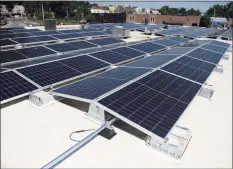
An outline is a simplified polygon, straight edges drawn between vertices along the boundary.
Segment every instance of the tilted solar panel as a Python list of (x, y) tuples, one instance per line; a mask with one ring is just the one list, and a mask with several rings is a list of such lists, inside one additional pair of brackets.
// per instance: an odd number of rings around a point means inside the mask
[(8, 34), (0, 35), (0, 39), (11, 38), (23, 37), (27, 37), (34, 36), (28, 33), (11, 33), (13, 34)]
[(0, 60), (1, 64), (9, 62), (17, 61), (25, 59), (27, 59), (27, 57), (19, 53), (14, 50), (11, 50), (7, 51), (1, 51), (0, 54)]
[(137, 50), (126, 47), (119, 47), (121, 48), (117, 48), (110, 50), (112, 51), (126, 56), (131, 58), (135, 58), (145, 55), (145, 53)]
[(40, 31), (38, 32), (31, 32), (30, 34), (37, 36), (44, 35), (51, 35), (62, 34), (60, 32), (56, 31)]
[(115, 112), (118, 118), (124, 121), (128, 121), (136, 127), (140, 126), (144, 131), (155, 134), (164, 139), (182, 114), (201, 87), (201, 85), (196, 84), (178, 77), (171, 75), (161, 71), (156, 71), (150, 74), (139, 80), (104, 98), (98, 101), (101, 104), (107, 108), (106, 111), (111, 110)]
[(8, 39), (3, 39), (1, 40), (0, 41), (0, 47), (5, 46), (14, 45), (18, 43), (16, 42), (14, 42)]
[(161, 45), (152, 43), (150, 42), (145, 42), (147, 43), (143, 43), (132, 45), (131, 45), (128, 47), (135, 49), (148, 53), (150, 53), (158, 51), (165, 49), (166, 49), (166, 47)]
[(162, 70), (165, 70), (172, 73), (189, 79), (203, 84), (207, 79), (212, 72), (216, 66), (216, 65), (202, 61), (188, 57), (184, 56), (171, 63), (162, 68)]
[(44, 87), (50, 85), (66, 80), (73, 78), (82, 74), (82, 73), (58, 62), (54, 61), (55, 62), (52, 62), (41, 64), (23, 68), (17, 69), (18, 72), (22, 73), (22, 74), (38, 84)]
[(224, 54), (226, 52), (227, 48), (223, 47), (210, 44), (206, 44), (201, 47), (201, 48), (210, 50), (211, 51), (212, 51)]
[(78, 41), (74, 42), (69, 42), (68, 44), (72, 45), (80, 49), (82, 49), (96, 47), (97, 45), (90, 43), (86, 41)]
[(218, 41), (213, 41), (209, 43), (212, 44), (220, 46), (227, 48), (231, 45), (228, 43), (226, 43)]
[(196, 49), (193, 51), (187, 54), (187, 55), (192, 57), (195, 58), (200, 59), (204, 61), (210, 62), (214, 64), (218, 64), (218, 63), (223, 56), (222, 54), (206, 50), (199, 48), (197, 49)]
[(0, 84), (1, 82), (0, 95), (0, 100), (1, 102), (14, 97), (18, 97), (21, 95), (25, 94), (34, 90), (38, 89), (37, 87), (26, 80), (24, 79), (20, 76), (14, 72), (12, 71), (7, 71), (9, 72), (5, 72), (1, 73)]
[(55, 54), (55, 52), (46, 48), (42, 46), (37, 46), (35, 47), (26, 48), (18, 49), (16, 51), (28, 57), (28, 58), (32, 58), (44, 56), (49, 55)]
[(33, 37), (23, 37), (21, 38), (13, 38), (12, 40), (17, 42), (18, 43), (23, 43), (21, 44), (28, 43), (38, 42), (40, 41)]
[(175, 46), (181, 44), (179, 42), (167, 39), (163, 39), (159, 40), (155, 40), (150, 42), (160, 44), (167, 47)]
[(72, 51), (80, 49), (72, 45), (70, 45), (66, 43), (62, 43), (60, 44), (46, 45), (46, 47), (47, 47), (54, 50), (58, 52), (67, 52)]

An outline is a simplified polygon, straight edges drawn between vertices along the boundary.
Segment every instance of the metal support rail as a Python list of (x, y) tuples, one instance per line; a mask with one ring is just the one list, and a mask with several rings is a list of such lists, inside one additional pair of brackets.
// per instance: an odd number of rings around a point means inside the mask
[(106, 128), (108, 127), (118, 119), (114, 118), (113, 119), (109, 121), (104, 124), (99, 128), (92, 133), (76, 144), (64, 152), (60, 155), (44, 166), (43, 165), (42, 169), (49, 168), (54, 168), (65, 160), (72, 155), (77, 151), (79, 150), (84, 146), (94, 139), (94, 138), (98, 136), (98, 134)]

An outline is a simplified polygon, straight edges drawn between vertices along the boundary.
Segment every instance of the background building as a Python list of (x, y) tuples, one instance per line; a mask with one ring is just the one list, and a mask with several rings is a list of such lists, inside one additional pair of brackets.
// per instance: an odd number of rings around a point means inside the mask
[(126, 22), (130, 23), (131, 22), (139, 23), (143, 23), (145, 19), (147, 19), (149, 23), (154, 24), (165, 24), (176, 25), (193, 26), (199, 26), (201, 16), (177, 16), (165, 15), (147, 14), (128, 14), (126, 17)]
[(109, 6), (108, 6), (110, 13), (116, 13), (116, 10), (117, 6), (113, 6), (111, 5)]
[(93, 6), (91, 9), (91, 13), (110, 13), (109, 8), (104, 6)]

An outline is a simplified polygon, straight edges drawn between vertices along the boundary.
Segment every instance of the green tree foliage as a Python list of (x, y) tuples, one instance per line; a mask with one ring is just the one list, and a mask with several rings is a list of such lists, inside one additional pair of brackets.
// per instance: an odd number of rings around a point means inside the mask
[(200, 25), (198, 26), (203, 27), (210, 27), (211, 23), (210, 18), (208, 15), (205, 15), (201, 17), (200, 21)]
[(187, 15), (187, 13), (186, 8), (181, 7), (179, 10), (179, 14), (183, 15), (183, 16)]
[(206, 15), (210, 16), (211, 17), (219, 17), (232, 18), (233, 12), (233, 2), (230, 2), (225, 5), (215, 5), (207, 10)]
[(168, 15), (169, 13), (169, 6), (164, 6), (159, 9), (161, 10), (159, 10), (162, 15)]
[(192, 8), (187, 11), (186, 9), (182, 7), (183, 8), (169, 8), (169, 6), (164, 6), (159, 9), (161, 10), (159, 10), (162, 15), (184, 15), (182, 16), (191, 15), (195, 15), (197, 16), (201, 14), (200, 10), (196, 10)]

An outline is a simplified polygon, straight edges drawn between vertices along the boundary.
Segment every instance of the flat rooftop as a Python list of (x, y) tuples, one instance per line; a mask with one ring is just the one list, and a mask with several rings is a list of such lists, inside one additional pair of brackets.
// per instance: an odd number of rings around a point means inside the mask
[[(224, 70), (223, 74), (213, 72), (207, 82), (215, 90), (214, 94), (210, 100), (199, 96), (196, 96), (188, 108), (179, 122), (179, 125), (189, 128), (192, 132), (192, 138), (181, 160), (175, 160), (147, 146), (141, 136), (131, 127), (124, 123), (114, 125), (114, 129), (117, 133), (111, 140), (98, 136), (88, 144), (71, 156), (56, 168), (116, 168), (120, 167), (139, 168), (204, 168), (232, 168), (232, 52), (228, 52), (229, 60), (221, 60), (220, 65), (223, 65)], [(96, 129), (101, 126), (84, 115), (88, 108), (88, 104), (68, 99), (63, 99), (41, 109), (36, 109), (29, 104), (26, 97), (2, 107), (1, 112), (1, 168), (40, 168), (65, 151), (77, 143), (69, 139), (70, 134), (75, 131), (85, 129)], [(145, 38), (157, 38), (150, 36), (142, 35), (138, 32), (131, 32), (132, 37), (130, 41), (139, 41)], [(72, 138), (78, 140), (82, 139), (93, 131), (83, 132), (85, 133), (74, 134)]]

